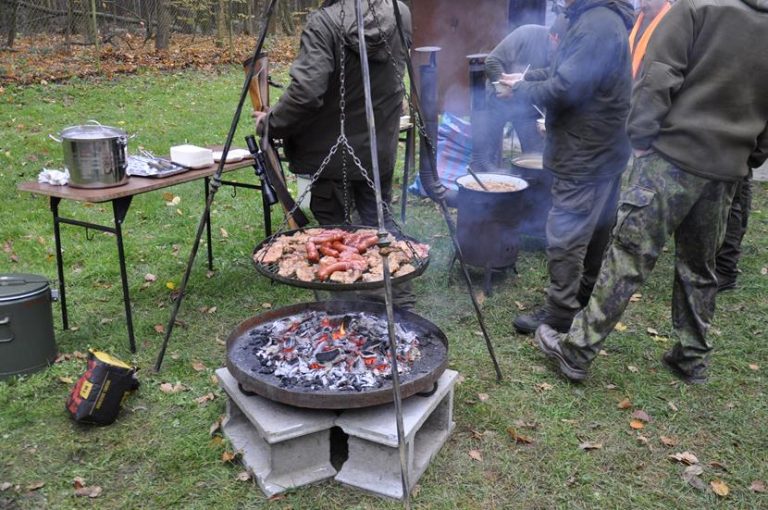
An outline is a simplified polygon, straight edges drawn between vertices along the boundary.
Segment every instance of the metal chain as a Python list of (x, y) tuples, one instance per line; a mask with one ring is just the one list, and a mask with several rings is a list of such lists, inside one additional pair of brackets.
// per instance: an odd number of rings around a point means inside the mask
[[(346, 87), (345, 83), (346, 79), (345, 69), (346, 59), (345, 61), (346, 47), (343, 36), (345, 16), (344, 1), (342, 0), (340, 7), (341, 42), (340, 43), (340, 92), (340, 135), (346, 139), (345, 127), (346, 115), (345, 111), (346, 103), (345, 94), (346, 96)], [(343, 204), (344, 215), (344, 219), (347, 224), (351, 223), (350, 203), (349, 194), (349, 182), (347, 164), (346, 143), (341, 153), (342, 161)]]

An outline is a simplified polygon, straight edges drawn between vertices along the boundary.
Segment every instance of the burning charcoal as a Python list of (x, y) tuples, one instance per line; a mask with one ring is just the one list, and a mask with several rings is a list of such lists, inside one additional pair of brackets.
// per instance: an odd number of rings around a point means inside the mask
[(318, 352), (315, 355), (316, 360), (320, 363), (331, 363), (335, 361), (341, 355), (341, 351), (337, 348), (328, 351)]
[(274, 373), (277, 367), (273, 366), (268, 366), (266, 365), (261, 367), (258, 371), (260, 374), (264, 374), (269, 375)]

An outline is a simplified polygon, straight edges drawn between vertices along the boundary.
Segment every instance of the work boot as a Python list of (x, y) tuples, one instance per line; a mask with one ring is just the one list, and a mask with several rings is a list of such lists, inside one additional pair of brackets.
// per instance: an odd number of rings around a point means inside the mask
[(661, 359), (662, 364), (676, 377), (683, 381), (684, 383), (693, 385), (704, 384), (708, 382), (708, 370), (707, 363), (703, 361), (692, 368), (688, 370), (683, 369), (680, 365), (677, 357), (673, 349), (664, 353)]
[(514, 327), (519, 333), (526, 334), (533, 334), (541, 324), (547, 324), (556, 330), (562, 333), (567, 333), (570, 328), (572, 320), (565, 320), (553, 317), (544, 306), (535, 310), (531, 313), (517, 316), (513, 322)]
[(588, 373), (587, 370), (579, 367), (573, 362), (566, 357), (562, 350), (561, 341), (567, 337), (567, 334), (558, 332), (547, 324), (542, 324), (536, 331), (535, 338), (539, 348), (546, 356), (558, 362), (560, 373), (572, 382), (580, 382), (587, 378)]

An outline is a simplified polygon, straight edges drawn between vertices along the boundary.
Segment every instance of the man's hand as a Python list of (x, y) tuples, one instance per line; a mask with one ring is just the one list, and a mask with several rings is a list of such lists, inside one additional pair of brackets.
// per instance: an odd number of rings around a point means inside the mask
[(640, 158), (648, 155), (653, 152), (653, 148), (650, 148), (646, 149), (633, 149), (633, 154), (635, 158)]
[(253, 110), (251, 115), (254, 120), (255, 129), (258, 135), (262, 135), (264, 130), (264, 123), (267, 116), (267, 112)]

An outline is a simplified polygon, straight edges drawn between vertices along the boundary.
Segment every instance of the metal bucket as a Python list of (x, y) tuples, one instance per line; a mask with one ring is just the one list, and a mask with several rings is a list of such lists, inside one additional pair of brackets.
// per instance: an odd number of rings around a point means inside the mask
[(65, 128), (60, 134), (60, 139), (53, 136), (50, 137), (62, 143), (64, 162), (70, 173), (69, 186), (84, 188), (105, 188), (123, 185), (128, 182), (127, 167), (127, 147), (128, 137), (123, 130), (108, 126), (104, 126), (95, 121), (88, 121), (92, 124), (77, 125)]
[(52, 306), (53, 295), (48, 282), (44, 277), (32, 274), (0, 274), (0, 380), (15, 375), (38, 371), (49, 365), (56, 359), (57, 353), (53, 327)]

